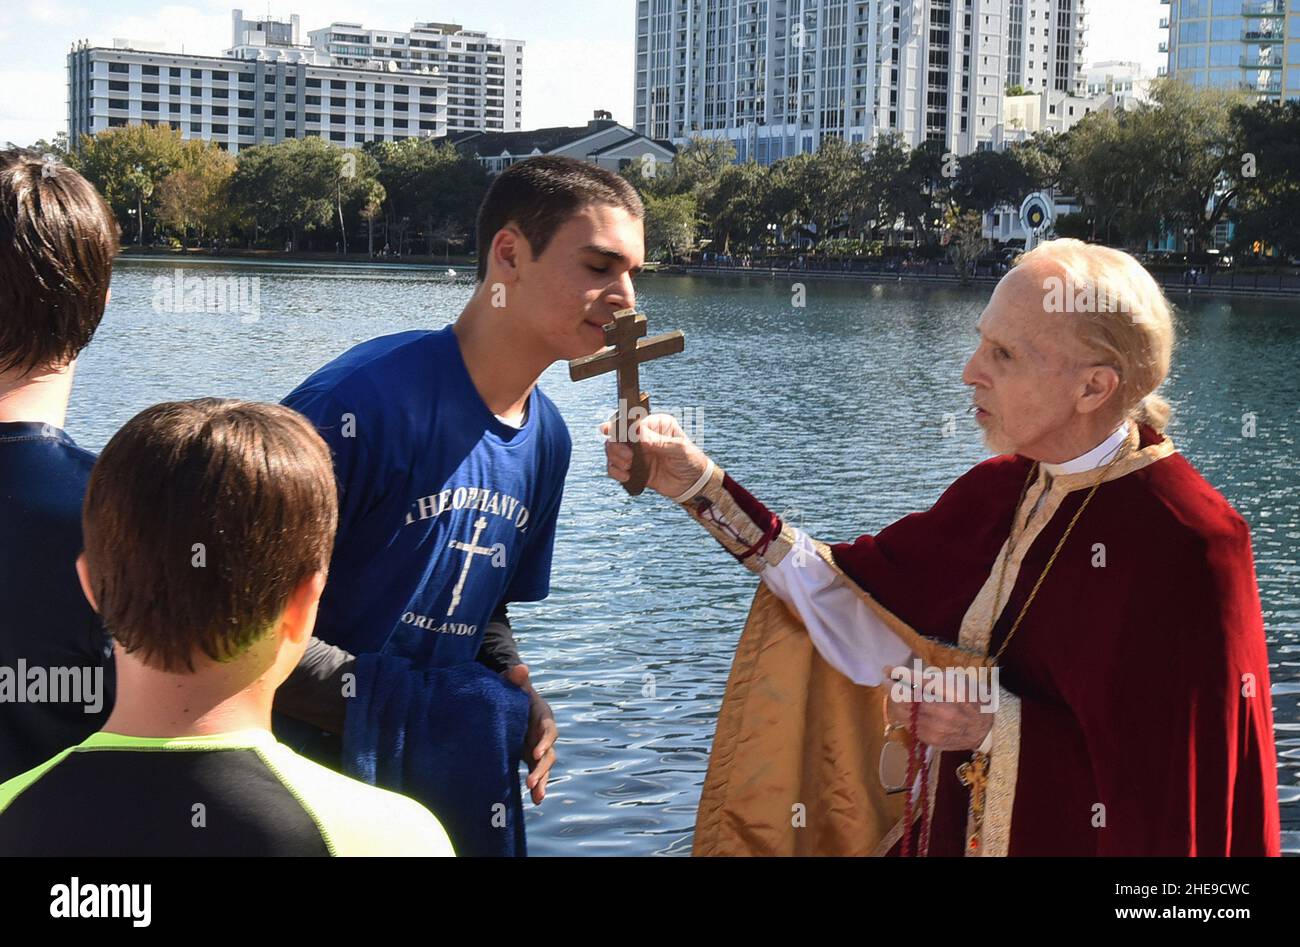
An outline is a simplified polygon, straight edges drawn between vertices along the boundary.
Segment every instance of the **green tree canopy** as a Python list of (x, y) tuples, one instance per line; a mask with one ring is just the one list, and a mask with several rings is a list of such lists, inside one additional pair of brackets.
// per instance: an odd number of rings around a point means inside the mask
[(645, 243), (648, 256), (655, 258), (667, 257), (673, 259), (683, 256), (694, 247), (698, 220), (696, 200), (689, 192), (659, 197), (648, 195), (645, 199)]
[(255, 146), (241, 151), (239, 164), (231, 183), (232, 197), (244, 215), (262, 229), (287, 231), (292, 249), (296, 249), (302, 233), (329, 225), (334, 215), (339, 181), (343, 168), (344, 152), (315, 136), (288, 140), (275, 144)]
[(1233, 110), (1233, 121), (1237, 130), (1238, 148), (1233, 173), (1236, 182), (1236, 202), (1230, 213), (1236, 225), (1234, 249), (1240, 252), (1252, 249), (1257, 242), (1289, 256), (1300, 256), (1300, 102), (1289, 101), (1283, 104), (1267, 103), (1250, 108), (1240, 107)]
[(231, 224), (230, 184), (237, 166), (236, 158), (214, 144), (198, 140), (190, 140), (183, 143), (178, 167), (163, 179), (157, 190), (158, 220), (164, 226), (180, 232), (183, 244), (188, 245), (189, 232), (196, 229), (201, 235), (228, 230)]
[[(183, 139), (180, 132), (167, 125), (137, 125), (105, 130), (93, 136), (83, 135), (78, 153), (69, 159), (73, 166), (98, 189), (115, 213), (125, 234), (135, 229), (138, 235), (143, 233), (144, 219), (155, 208), (154, 195), (164, 179), (182, 165)], [(141, 218), (132, 224), (132, 211)]]

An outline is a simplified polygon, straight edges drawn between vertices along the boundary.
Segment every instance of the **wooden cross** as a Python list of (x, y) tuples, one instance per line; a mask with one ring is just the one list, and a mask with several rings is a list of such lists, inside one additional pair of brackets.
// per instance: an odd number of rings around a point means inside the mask
[(619, 406), (613, 440), (632, 445), (633, 459), (629, 479), (623, 486), (629, 494), (635, 496), (643, 492), (648, 478), (648, 464), (637, 440), (631, 436), (632, 423), (648, 415), (650, 410), (648, 393), (640, 390), (638, 367), (641, 363), (684, 351), (684, 334), (678, 330), (647, 339), (641, 338), (647, 334), (646, 317), (630, 309), (615, 312), (612, 322), (604, 326), (606, 349), (593, 355), (569, 362), (571, 380), (577, 382), (617, 369)]
[(452, 616), (460, 602), (463, 589), (475, 555), (490, 555), (494, 552), (492, 548), (485, 548), (478, 545), (481, 535), (487, 524), (485, 517), (480, 516), (474, 524), (475, 529), (469, 545), (452, 539), (448, 545), (467, 554), (458, 582), (454, 589), (447, 616)]

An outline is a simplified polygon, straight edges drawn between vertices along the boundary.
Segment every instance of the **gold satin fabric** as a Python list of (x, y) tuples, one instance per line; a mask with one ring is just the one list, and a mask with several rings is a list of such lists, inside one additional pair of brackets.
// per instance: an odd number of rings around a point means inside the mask
[[(856, 685), (820, 657), (799, 617), (763, 584), (759, 587), (737, 649), (720, 715), (696, 821), (693, 854), (702, 856), (751, 855), (884, 855), (901, 834), (906, 793), (886, 794), (879, 780), (879, 755), (884, 738), (883, 699), (892, 680), (874, 688)], [(981, 656), (925, 639), (865, 594), (861, 595), (927, 665), (964, 666), (981, 663)]]

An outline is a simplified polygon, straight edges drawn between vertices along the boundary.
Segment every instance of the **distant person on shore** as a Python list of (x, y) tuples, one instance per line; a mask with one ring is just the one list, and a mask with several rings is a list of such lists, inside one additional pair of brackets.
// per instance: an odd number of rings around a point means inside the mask
[(118, 676), (117, 701), (102, 730), (0, 786), (0, 856), (195, 856), (451, 855), (447, 836), (433, 815), (412, 800), (358, 782), (297, 756), (275, 740), (270, 731), (273, 694), (300, 661), (311, 635), (337, 523), (337, 499), (328, 449), (305, 419), (283, 406), (203, 399), (156, 405), (138, 414), (109, 442), (91, 472), (84, 505), (85, 551), (75, 565), (85, 594), (113, 634)]
[[(520, 752), (530, 771), (526, 783), (535, 804), (542, 803), (555, 756), (556, 725), (548, 703), (532, 688), (511, 633), (507, 606), (547, 597), (556, 523), (572, 445), (562, 416), (536, 383), (552, 363), (592, 354), (605, 346), (603, 327), (616, 311), (635, 305), (632, 278), (644, 264), (642, 201), (623, 178), (583, 161), (547, 156), (519, 162), (495, 178), (479, 210), (478, 286), (454, 324), (438, 330), (405, 332), (361, 343), (312, 375), (284, 400), (311, 419), (332, 449), (341, 500), (340, 529), (317, 631), (322, 638), (357, 655), (357, 695), (348, 701), (342, 745), (298, 734), (320, 759), (342, 760), (348, 771), (415, 796), (439, 814), (460, 854), (524, 854), (525, 846), (518, 771)], [(459, 699), (468, 691), (481, 701), (476, 706)]]
[[(119, 249), (119, 227), (110, 209), (92, 185), (72, 169), (29, 152), (0, 151), (0, 673), (11, 675), (24, 694), (0, 701), (0, 782), (23, 771), (99, 729), (113, 705), (114, 677), (111, 642), (81, 593), (74, 565), (81, 548), (81, 505), (94, 458), (63, 431), (77, 358), (96, 332), (108, 300), (112, 263)], [(41, 700), (27, 700), (29, 687), (43, 680)], [(45, 692), (58, 681), (65, 685), (58, 694)]]

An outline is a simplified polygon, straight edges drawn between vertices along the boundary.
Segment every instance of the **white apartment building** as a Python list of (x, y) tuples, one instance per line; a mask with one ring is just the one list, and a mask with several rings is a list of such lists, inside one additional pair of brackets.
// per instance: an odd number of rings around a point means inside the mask
[(928, 139), (944, 142), (946, 150), (961, 155), (1000, 144), (1007, 51), (1006, 0), (923, 0), (915, 3), (886, 1), (880, 4), (888, 33), (888, 45), (882, 45), (884, 66), (881, 70), (877, 133), (896, 132), (913, 148)]
[(1086, 66), (1084, 70), (1086, 92), (1088, 96), (1115, 96), (1120, 106), (1126, 109), (1148, 99), (1152, 78), (1141, 63), (1122, 61), (1103, 61)]
[(1128, 110), (1149, 99), (1151, 78), (1139, 62), (1102, 61), (1083, 68), (1084, 94), (1078, 95), (1059, 90), (1026, 90), (1021, 95), (1008, 95), (1004, 103), (1003, 143), (1022, 141), (1041, 131), (1057, 134), (1067, 132), (1088, 115), (1098, 111)]
[(517, 130), (522, 89), (520, 41), (497, 40), (447, 24), (419, 24), (409, 33), (384, 33), (378, 48), (401, 37), (405, 55), (386, 56), (336, 48), (334, 26), (310, 34), (323, 36), (323, 47), (301, 42), (299, 18), (247, 20), (239, 9), (232, 11), (232, 44), (222, 57), (167, 52), (157, 43), (117, 40), (112, 48), (76, 43), (67, 56), (69, 142), (76, 147), (81, 135), (129, 125), (168, 124), (178, 128), (186, 139), (210, 140), (233, 153), (249, 146), (311, 136), (345, 147), (415, 137), (444, 137), (453, 132)]
[(1057, 90), (1006, 97), (1004, 103), (1004, 124), (1001, 141), (1008, 143), (1024, 140), (1039, 132), (1058, 134), (1068, 131), (1086, 116), (1096, 111), (1114, 111), (1120, 100), (1115, 95), (1075, 96)]
[(312, 48), (335, 65), (366, 67), (375, 65), (405, 74), (441, 74), (448, 82), (448, 133), (477, 130), (513, 131), (521, 128), (523, 41), (493, 38), (480, 31), (465, 30), (460, 24), (436, 23), (417, 23), (408, 31), (368, 29), (357, 23), (336, 22), (308, 33)]
[[(734, 141), (740, 161), (751, 157), (763, 164), (816, 149), (825, 135), (863, 142), (893, 131), (914, 147), (927, 139), (940, 142), (959, 155), (1000, 144), (1004, 90), (1008, 83), (1012, 10), (1022, 13), (1021, 81), (1062, 75), (1069, 92), (1081, 91), (1080, 63), (1085, 14), (1082, 0), (637, 0), (634, 128), (648, 137), (681, 143), (693, 135), (714, 135)], [(1054, 47), (1045, 57), (1039, 50), (1043, 43)], [(1056, 49), (1058, 34), (1063, 35), (1065, 49)]]
[(166, 124), (179, 128), (184, 138), (208, 140), (233, 153), (253, 145), (314, 136), (347, 148), (371, 141), (396, 140), (418, 136), (446, 136), (446, 80), (439, 76), (396, 76), (375, 70), (313, 65), (306, 62), (263, 61), (98, 47), (80, 44), (68, 54), (69, 139), (74, 148), (83, 134), (93, 134), (109, 128), (143, 124)]
[(1007, 0), (1007, 33), (1008, 45), (1006, 86), (1020, 86), (1028, 93), (1060, 92), (1077, 96), (1084, 95), (1086, 80), (1082, 69), (1087, 45), (1087, 12), (1085, 0)]

